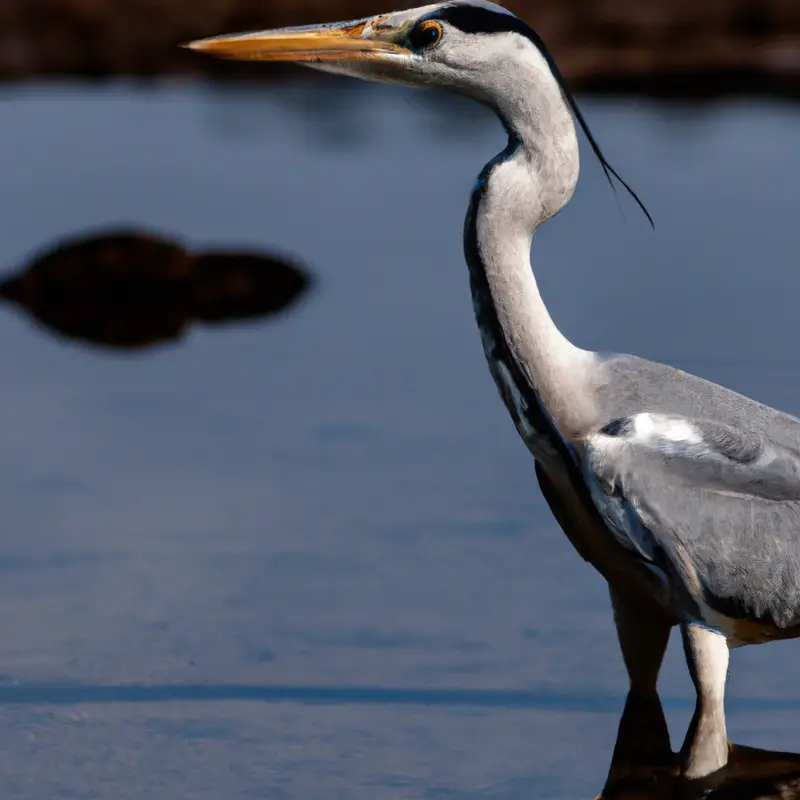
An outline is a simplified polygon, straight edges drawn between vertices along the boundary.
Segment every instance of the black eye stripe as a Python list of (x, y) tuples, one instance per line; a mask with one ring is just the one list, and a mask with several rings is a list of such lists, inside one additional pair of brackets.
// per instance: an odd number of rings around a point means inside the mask
[(528, 25), (516, 16), (480, 6), (464, 4), (458, 4), (443, 8), (435, 13), (433, 17), (449, 24), (463, 32), (471, 34), (486, 33), (516, 32), (531, 39), (535, 35)]

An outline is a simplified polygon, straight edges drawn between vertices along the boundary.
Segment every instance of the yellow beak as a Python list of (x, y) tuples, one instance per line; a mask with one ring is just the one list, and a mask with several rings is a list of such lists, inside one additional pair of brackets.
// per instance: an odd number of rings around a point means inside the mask
[(190, 42), (183, 47), (224, 59), (287, 62), (332, 62), (377, 60), (388, 55), (408, 54), (408, 50), (391, 41), (398, 33), (392, 26), (388, 25), (381, 30), (380, 25), (387, 17), (375, 17), (367, 20), (337, 24), (281, 29), (261, 32), (219, 36)]

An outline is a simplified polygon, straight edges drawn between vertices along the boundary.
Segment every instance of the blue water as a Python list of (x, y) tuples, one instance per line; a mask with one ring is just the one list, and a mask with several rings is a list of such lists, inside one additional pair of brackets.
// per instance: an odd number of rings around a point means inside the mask
[[(182, 342), (131, 355), (92, 349), (49, 334), (15, 310), (0, 308), (2, 406), (0, 484), (0, 797), (41, 798), (542, 798), (593, 798), (605, 780), (626, 685), (603, 582), (573, 551), (540, 498), (529, 456), (518, 440), (488, 376), (474, 323), (461, 250), (461, 224), (476, 172), (505, 143), (499, 126), (481, 109), (420, 92), (334, 84), (239, 90), (180, 86), (149, 90), (124, 86), (4, 89), (0, 100), (3, 189), (0, 193), (0, 265), (11, 272), (58, 239), (123, 224), (161, 231), (199, 248), (225, 245), (291, 255), (315, 273), (317, 287), (295, 310), (277, 320), (194, 330)], [(638, 102), (586, 101), (585, 111), (610, 160), (641, 194), (657, 221), (655, 234), (622, 193), (618, 204), (587, 150), (579, 192), (566, 210), (535, 237), (533, 260), (544, 294), (564, 332), (584, 347), (631, 352), (668, 361), (800, 415), (800, 363), (796, 343), (800, 250), (800, 107), (756, 102), (697, 107)], [(751, 746), (800, 751), (800, 645), (786, 642), (733, 653), (729, 694), (730, 738)], [(672, 642), (661, 685), (676, 747), (691, 715), (691, 689), (679, 646)]]

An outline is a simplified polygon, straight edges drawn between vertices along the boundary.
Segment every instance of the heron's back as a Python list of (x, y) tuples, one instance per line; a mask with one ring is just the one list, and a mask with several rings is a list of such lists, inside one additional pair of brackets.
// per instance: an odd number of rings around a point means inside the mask
[(800, 448), (800, 419), (780, 411), (719, 385), (673, 367), (628, 355), (600, 356), (598, 380), (595, 390), (597, 419), (592, 421), (592, 425), (601, 425), (613, 419), (645, 412), (675, 414), (697, 419), (707, 419), (766, 436), (778, 443), (793, 448)]

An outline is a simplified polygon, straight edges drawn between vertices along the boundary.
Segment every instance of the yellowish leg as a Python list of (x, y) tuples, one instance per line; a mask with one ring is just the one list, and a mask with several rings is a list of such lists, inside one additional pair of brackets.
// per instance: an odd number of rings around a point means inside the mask
[(696, 708), (681, 752), (684, 776), (688, 779), (704, 778), (723, 768), (728, 763), (729, 751), (724, 706), (724, 697), (729, 661), (729, 649), (725, 637), (708, 629), (692, 625), (682, 625), (681, 629), (688, 667), (697, 692)]

